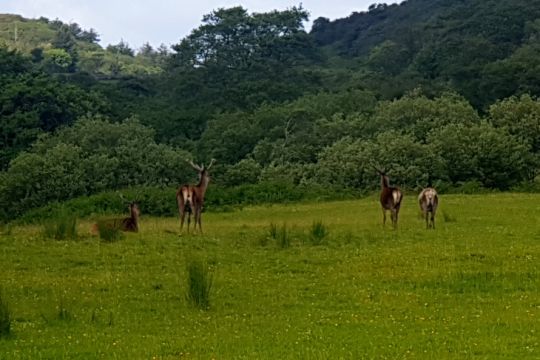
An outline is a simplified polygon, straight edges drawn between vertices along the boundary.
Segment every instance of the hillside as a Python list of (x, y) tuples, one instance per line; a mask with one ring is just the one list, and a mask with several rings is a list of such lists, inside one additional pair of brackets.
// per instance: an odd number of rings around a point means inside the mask
[[(397, 5), (380, 5), (333, 22), (318, 18), (310, 34), (303, 29), (309, 15), (302, 7), (264, 13), (250, 13), (241, 6), (211, 11), (197, 28), (169, 49), (146, 46), (136, 52), (123, 42), (101, 49), (96, 31), (48, 19), (29, 20), (14, 16), (3, 16), (5, 46), (0, 48), (0, 201), (11, 206), (0, 217), (12, 218), (48, 203), (134, 186), (172, 186), (190, 176), (190, 171), (176, 170), (187, 156), (204, 163), (217, 159), (212, 182), (227, 187), (254, 185), (253, 198), (268, 192), (267, 183), (318, 191), (365, 192), (378, 187), (373, 165), (387, 168), (396, 184), (412, 189), (431, 180), (446, 191), (537, 189), (540, 166), (540, 3), (536, 2), (472, 1), (435, 1), (413, 0)], [(98, 134), (107, 141), (100, 147), (89, 146)], [(125, 137), (109, 138), (122, 129), (130, 129)]]
[(142, 48), (138, 57), (135, 53), (125, 41), (115, 45), (111, 45), (104, 49), (98, 44), (99, 36), (94, 29), (84, 30), (76, 23), (64, 23), (59, 20), (50, 20), (44, 17), (37, 19), (28, 19), (18, 15), (8, 14), (0, 14), (0, 44), (10, 49), (17, 50), (31, 57), (34, 62), (43, 64), (47, 71), (57, 73), (72, 72), (83, 72), (101, 78), (106, 78), (130, 75), (147, 75), (162, 72), (158, 59), (159, 52), (147, 46)]
[(540, 1), (515, 1), (481, 0), (455, 1), (409, 0), (397, 5), (380, 4), (371, 7), (368, 12), (354, 13), (349, 17), (333, 21), (323, 18), (316, 19), (311, 33), (318, 45), (329, 49), (338, 56), (359, 59), (357, 71), (364, 72), (362, 80), (382, 94), (391, 98), (420, 85), (428, 91), (452, 90), (460, 93), (481, 109), (498, 99), (524, 92), (538, 94), (539, 77), (532, 69), (540, 66), (538, 42), (540, 31)]

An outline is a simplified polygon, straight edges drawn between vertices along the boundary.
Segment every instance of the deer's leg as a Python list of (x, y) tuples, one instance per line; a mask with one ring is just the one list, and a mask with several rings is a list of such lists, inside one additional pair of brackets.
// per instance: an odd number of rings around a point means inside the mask
[(394, 230), (395, 229), (397, 228), (398, 210), (398, 209), (393, 208), (395, 209), (391, 209), (391, 217)]
[(182, 209), (180, 212), (180, 231), (182, 231), (185, 219), (185, 209)]
[(202, 206), (198, 207), (197, 216), (197, 221), (199, 226), (199, 230), (201, 234), (203, 233), (202, 228), (201, 217), (202, 219)]
[(191, 221), (191, 215), (192, 211), (189, 211), (188, 213), (187, 228), (187, 233), (189, 234), (190, 225)]
[(429, 229), (429, 213), (426, 211), (424, 211), (424, 215), (426, 224), (426, 229)]
[(382, 209), (383, 217), (383, 227), (385, 226), (386, 222), (386, 211), (383, 207)]
[(181, 232), (184, 224), (185, 212), (185, 204), (182, 195), (183, 194), (177, 193), (177, 202), (180, 220), (180, 230)]
[(432, 228), (435, 229), (435, 212), (432, 212), (431, 215), (431, 220)]

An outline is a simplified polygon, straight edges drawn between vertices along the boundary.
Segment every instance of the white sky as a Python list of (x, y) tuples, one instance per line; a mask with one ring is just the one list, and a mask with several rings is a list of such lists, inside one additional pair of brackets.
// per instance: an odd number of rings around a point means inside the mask
[[(42, 15), (52, 20), (57, 18), (65, 22), (77, 22), (85, 31), (94, 28), (100, 36), (102, 47), (111, 44), (116, 44), (122, 39), (135, 49), (139, 48), (143, 43), (148, 42), (154, 46), (158, 46), (162, 43), (169, 45), (177, 43), (201, 24), (202, 15), (210, 13), (214, 9), (241, 5), (250, 12), (267, 12), (275, 9), (282, 10), (301, 4), (292, 0), (276, 0), (272, 1), (252, 0), (203, 0), (197, 1), (177, 0), (43, 0), (0, 0), (0, 13), (7, 13), (18, 14), (28, 18), (38, 18)], [(392, 3), (396, 1), (356, 0), (342, 0), (334, 2), (326, 0), (302, 0), (302, 6), (310, 12), (310, 23), (305, 25), (308, 30), (313, 20), (321, 16), (333, 19), (346, 17), (355, 11), (365, 11), (371, 4), (379, 2)]]

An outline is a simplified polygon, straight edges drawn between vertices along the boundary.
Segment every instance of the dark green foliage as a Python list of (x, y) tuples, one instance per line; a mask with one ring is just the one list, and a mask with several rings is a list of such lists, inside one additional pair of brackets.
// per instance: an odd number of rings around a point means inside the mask
[(11, 331), (11, 324), (12, 318), (11, 311), (5, 298), (3, 292), (2, 288), (0, 286), (0, 338), (5, 337), (9, 335)]
[(97, 113), (106, 110), (106, 103), (102, 96), (93, 91), (85, 91), (75, 86), (61, 83), (50, 76), (40, 72), (26, 72), (19, 74), (25, 67), (25, 61), (21, 61), (21, 57), (14, 53), (6, 52), (0, 48), (0, 66), (3, 74), (0, 78), (0, 116), (2, 120), (0, 124), (0, 170), (5, 169), (10, 161), (20, 152), (28, 149), (30, 145), (41, 133), (53, 131), (59, 127), (73, 124), (76, 118), (86, 114)]
[[(240, 6), (227, 9), (218, 9), (203, 17), (203, 24), (178, 44), (173, 46), (174, 52), (171, 62), (174, 78), (182, 79), (183, 87), (178, 90), (184, 99), (189, 99), (219, 108), (231, 109), (240, 108), (252, 108), (264, 102), (278, 102), (296, 98), (304, 92), (305, 88), (317, 82), (317, 75), (302, 66), (317, 61), (318, 52), (312, 40), (303, 29), (303, 21), (307, 20), (308, 13), (303, 9), (294, 7), (289, 10), (250, 14)], [(201, 84), (212, 84), (212, 86), (201, 86)]]
[(356, 12), (348, 17), (331, 22), (326, 18), (315, 19), (311, 34), (319, 45), (329, 47), (337, 54), (364, 60), (361, 77), (363, 82), (386, 98), (392, 98), (418, 86), (434, 90), (440, 88), (453, 89), (467, 98), (475, 107), (482, 108), (496, 100), (513, 95), (521, 89), (538, 95), (538, 77), (534, 69), (538, 59), (533, 39), (537, 39), (538, 27), (535, 23), (540, 16), (538, 2), (521, 0), (512, 3), (496, 0), (478, 0), (459, 2), (412, 0), (392, 5), (379, 4), (371, 6), (368, 12)]
[(121, 54), (130, 56), (134, 56), (134, 50), (129, 47), (129, 46), (130, 45), (122, 40), (116, 45), (108, 45), (107, 47), (107, 51), (117, 54)]
[(10, 207), (10, 211), (0, 215), (0, 217), (14, 217), (31, 208), (45, 204), (50, 201), (60, 201), (109, 189), (116, 189), (139, 185), (162, 186), (188, 181), (191, 171), (185, 161), (189, 154), (164, 145), (155, 144), (152, 130), (141, 125), (135, 120), (129, 120), (115, 125), (99, 118), (82, 120), (70, 128), (64, 128), (53, 136), (45, 136), (35, 143), (31, 152), (23, 153), (16, 158), (6, 172), (0, 174), (0, 202)]
[(208, 309), (210, 305), (210, 295), (213, 283), (213, 273), (206, 262), (199, 259), (190, 259), (187, 263), (187, 278), (186, 282), (187, 286), (186, 299), (193, 305), (204, 310)]
[[(83, 30), (77, 23), (65, 24), (58, 20), (29, 20), (10, 15), (0, 16), (0, 37), (20, 54), (0, 46), (0, 206), (0, 219), (14, 219), (35, 208), (58, 209), (57, 202), (118, 189), (144, 187), (143, 209), (152, 215), (176, 215), (173, 187), (198, 181), (183, 158), (204, 162), (217, 158), (204, 208), (211, 210), (226, 210), (246, 204), (346, 197), (378, 188), (378, 180), (370, 165), (375, 163), (388, 169), (393, 184), (411, 188), (430, 179), (446, 190), (466, 192), (531, 188), (540, 168), (539, 62), (540, 14), (538, 3), (521, 0), (514, 4), (495, 0), (458, 2), (413, 0), (391, 5), (371, 5), (369, 11), (338, 20), (316, 19), (309, 35), (302, 28), (309, 13), (301, 7), (265, 13), (250, 13), (242, 7), (218, 9), (204, 16), (202, 24), (174, 46), (172, 55), (164, 45), (156, 49), (146, 43), (137, 54), (123, 41), (104, 50), (96, 44), (97, 32)], [(124, 211), (100, 196), (70, 202), (77, 214), (95, 214)], [(23, 29), (24, 45), (5, 37), (15, 23)], [(32, 213), (38, 218), (52, 216), (40, 210)]]

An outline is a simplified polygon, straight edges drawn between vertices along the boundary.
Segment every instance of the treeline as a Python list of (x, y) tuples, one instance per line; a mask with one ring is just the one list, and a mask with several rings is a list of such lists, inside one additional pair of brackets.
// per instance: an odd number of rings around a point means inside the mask
[[(278, 184), (319, 189), (352, 192), (374, 189), (379, 185), (372, 166), (384, 167), (389, 170), (394, 183), (412, 189), (432, 181), (443, 190), (469, 183), (474, 186), (506, 190), (534, 180), (538, 173), (540, 154), (540, 102), (527, 96), (509, 98), (491, 106), (486, 116), (480, 116), (468, 102), (458, 95), (448, 94), (432, 99), (415, 93), (394, 101), (377, 101), (370, 93), (350, 92), (342, 94), (323, 94), (307, 96), (291, 103), (279, 106), (264, 106), (253, 112), (240, 112), (215, 116), (200, 140), (198, 156), (217, 159), (213, 184), (230, 187), (252, 184)], [(112, 189), (122, 189), (134, 186), (172, 186), (188, 181), (194, 181), (192, 171), (184, 161), (193, 155), (183, 150), (155, 142), (153, 130), (132, 119), (117, 124), (95, 117), (81, 119), (73, 126), (40, 137), (29, 150), (17, 156), (6, 171), (0, 174), (0, 202), (5, 205), (2, 217), (13, 217), (53, 201), (59, 201)]]
[[(101, 71), (81, 66), (82, 57), (69, 67), (51, 67), (31, 53), (0, 47), (0, 218), (13, 218), (52, 202), (132, 187), (171, 188), (196, 178), (185, 162), (186, 158), (207, 162), (214, 157), (213, 185), (221, 189), (249, 185), (253, 199), (276, 198), (267, 192), (279, 185), (284, 189), (301, 188), (301, 194), (331, 194), (367, 192), (379, 186), (372, 165), (387, 168), (394, 183), (411, 189), (432, 181), (442, 190), (462, 187), (500, 189), (537, 188), (540, 163), (540, 104), (533, 74), (505, 71), (493, 77), (504, 90), (493, 96), (477, 89), (488, 85), (490, 92), (498, 86), (479, 84), (476, 69), (458, 81), (444, 71), (465, 69), (475, 63), (452, 62), (451, 57), (461, 56), (468, 36), (475, 36), (469, 22), (487, 27), (498, 25), (495, 32), (483, 31), (494, 47), (501, 46), (496, 64), (522, 69), (538, 60), (535, 54), (534, 8), (519, 22), (512, 11), (505, 27), (488, 16), (485, 25), (477, 12), (488, 11), (476, 1), (456, 4), (441, 2), (419, 11), (424, 1), (412, 0), (400, 5), (371, 7), (369, 11), (334, 23), (318, 20), (311, 34), (304, 32), (303, 25), (309, 14), (302, 7), (253, 15), (240, 7), (216, 10), (204, 17), (202, 25), (167, 51), (158, 52), (148, 47), (136, 54), (125, 42), (100, 51), (130, 58), (146, 54), (159, 71), (138, 73), (109, 72), (106, 79)], [(418, 56), (437, 44), (437, 35), (452, 34), (458, 20), (452, 14), (465, 7), (469, 10), (463, 20), (463, 37), (452, 40), (459, 46), (446, 57), (432, 59), (439, 70), (435, 76), (418, 70)], [(435, 37), (422, 36), (412, 59), (403, 55), (389, 21), (401, 13), (396, 29), (408, 21)], [(56, 39), (63, 33), (77, 56), (97, 46), (78, 26), (41, 20), (44, 25), (56, 27)], [(357, 21), (364, 22), (356, 36), (361, 40), (375, 30), (365, 48), (343, 47)], [(498, 1), (488, 12), (502, 15), (508, 8)], [(338, 41), (331, 29), (346, 24), (343, 40)], [(209, 203), (219, 204), (223, 195), (209, 195)], [(441, 55), (437, 47), (431, 53)]]

